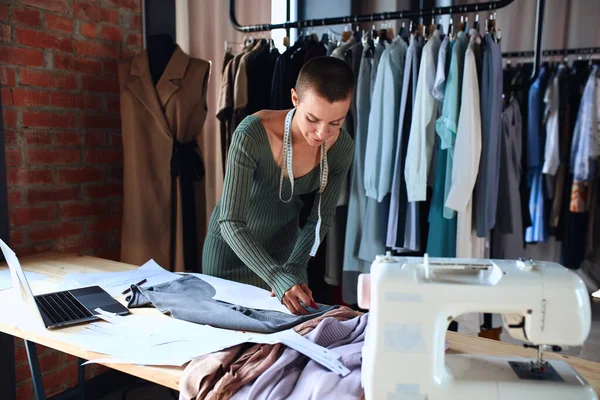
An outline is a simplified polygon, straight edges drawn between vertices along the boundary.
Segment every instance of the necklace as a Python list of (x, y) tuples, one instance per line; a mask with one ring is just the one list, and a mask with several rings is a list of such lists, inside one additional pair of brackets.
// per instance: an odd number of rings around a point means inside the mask
[[(283, 144), (283, 151), (280, 177), (279, 196), (280, 200), (288, 204), (293, 198), (294, 186), (294, 180), (292, 167), (293, 153), (291, 128), (293, 116), (296, 109), (294, 108), (286, 114)], [(310, 255), (314, 258), (320, 244), (321, 212), (321, 205), (322, 195), (327, 185), (328, 173), (327, 150), (326, 141), (320, 147), (320, 180), (319, 191), (318, 214), (318, 221), (315, 230), (315, 240), (311, 250)], [(282, 193), (285, 171), (286, 167), (287, 168), (291, 189), (290, 197), (287, 199), (282, 199)]]

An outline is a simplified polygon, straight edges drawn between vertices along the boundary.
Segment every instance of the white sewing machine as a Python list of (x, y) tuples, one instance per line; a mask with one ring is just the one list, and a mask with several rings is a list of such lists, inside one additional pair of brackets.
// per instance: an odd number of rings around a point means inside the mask
[[(358, 287), (359, 307), (371, 310), (363, 351), (362, 382), (367, 400), (505, 399), (561, 399), (597, 399), (597, 394), (565, 361), (543, 360), (543, 351), (554, 346), (575, 346), (583, 344), (590, 331), (591, 315), (589, 296), (581, 279), (573, 272), (555, 263), (525, 261), (440, 259), (393, 257), (379, 255), (372, 265), (370, 274), (361, 274)], [(502, 314), (505, 327), (511, 335), (538, 347), (538, 360), (452, 354), (445, 355), (445, 339), (448, 326), (456, 316), (470, 312)]]

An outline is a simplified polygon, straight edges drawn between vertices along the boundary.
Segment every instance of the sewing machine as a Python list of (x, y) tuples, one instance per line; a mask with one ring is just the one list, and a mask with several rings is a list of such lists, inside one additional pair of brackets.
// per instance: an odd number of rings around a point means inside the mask
[[(559, 350), (559, 346), (581, 346), (590, 332), (591, 314), (589, 296), (581, 279), (573, 272), (555, 263), (526, 260), (479, 260), (394, 257), (389, 254), (377, 257), (371, 267), (371, 273), (360, 275), (358, 287), (359, 307), (370, 310), (369, 321), (363, 350), (362, 379), (366, 399), (420, 399), (424, 400), (453, 399), (562, 399), (598, 399), (594, 390), (565, 361), (543, 360), (543, 351)], [(456, 316), (470, 312), (502, 314), (504, 326), (512, 336), (538, 348), (538, 359), (523, 359), (445, 354), (445, 339), (448, 326)]]

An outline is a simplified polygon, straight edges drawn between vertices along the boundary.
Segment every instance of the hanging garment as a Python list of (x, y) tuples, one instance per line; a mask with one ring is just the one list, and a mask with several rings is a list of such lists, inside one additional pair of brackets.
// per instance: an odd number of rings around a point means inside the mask
[(479, 237), (484, 238), (488, 236), (496, 221), (496, 211), (498, 199), (498, 180), (500, 165), (500, 146), (502, 123), (502, 95), (503, 91), (502, 66), (502, 58), (500, 44), (495, 41), (490, 34), (486, 34), (482, 42), (483, 58), (481, 86), (480, 90), (482, 150), (474, 197), (477, 231)]
[(519, 194), (519, 189), (521, 177), (522, 131), (522, 118), (519, 105), (516, 99), (512, 98), (502, 115), (501, 157), (499, 174), (499, 191), (503, 200), (498, 202), (496, 223), (492, 233), (491, 257), (501, 259), (517, 259), (525, 255), (521, 211), (521, 202)]
[[(546, 134), (544, 154), (544, 161), (542, 169), (542, 173), (548, 175), (555, 176), (558, 170), (560, 164), (559, 145), (559, 127), (558, 114), (560, 100), (559, 95), (559, 78), (560, 69), (548, 85), (544, 98), (546, 119), (545, 130)], [(560, 65), (563, 69), (566, 67)]]
[(359, 256), (362, 260), (372, 262), (378, 254), (385, 254), (385, 246), (390, 199), (389, 193), (391, 189), (392, 179), (392, 170), (394, 163), (394, 150), (396, 146), (396, 134), (398, 127), (398, 115), (401, 97), (403, 72), (406, 54), (407, 45), (400, 37), (396, 37), (382, 55), (376, 77), (369, 116), (364, 183), (364, 189), (367, 195), (367, 205)]
[(350, 195), (348, 209), (348, 217), (344, 248), (343, 279), (343, 301), (348, 304), (357, 304), (357, 284), (359, 272), (367, 272), (371, 263), (361, 260), (358, 256), (359, 247), (362, 240), (363, 224), (366, 208), (367, 197), (364, 188), (364, 179), (366, 144), (368, 129), (369, 112), (371, 105), (371, 72), (373, 65), (374, 49), (367, 47), (363, 50), (357, 81), (356, 94), (357, 112), (356, 117), (357, 127), (355, 134), (354, 160), (351, 169)]
[(340, 322), (330, 318), (324, 320), (311, 332), (307, 334), (306, 338), (321, 346), (331, 349), (341, 356), (340, 361), (351, 371), (349, 375), (343, 377), (327, 370), (313, 360), (308, 360), (307, 357), (290, 348), (285, 349), (277, 361), (252, 382), (243, 387), (233, 396), (231, 400), (269, 400), (288, 399), (292, 400), (317, 399), (335, 399), (360, 400), (364, 394), (361, 384), (361, 354), (364, 343), (368, 318), (368, 314), (364, 314), (352, 320)]
[(408, 205), (406, 193), (406, 185), (403, 176), (410, 129), (410, 122), (412, 111), (412, 103), (413, 99), (412, 92), (412, 69), (416, 46), (414, 35), (411, 35), (406, 53), (401, 96), (398, 120), (398, 127), (395, 154), (395, 160), (393, 172), (387, 235), (386, 240), (386, 247), (396, 249), (398, 236), (400, 235), (402, 246), (404, 245), (404, 235)]
[(464, 32), (460, 31), (458, 34), (452, 49), (450, 68), (446, 83), (445, 100), (443, 105), (442, 114), (436, 122), (436, 131), (441, 140), (441, 149), (448, 149), (446, 165), (446, 172), (444, 188), (444, 205), (443, 216), (448, 219), (456, 219), (456, 211), (445, 206), (451, 186), (455, 143), (457, 131), (457, 127), (461, 103), (461, 98), (465, 55), (469, 42)]
[(124, 159), (124, 192), (121, 261), (139, 266), (150, 259), (175, 271), (191, 270), (200, 271), (200, 257), (206, 224), (202, 153), (200, 137), (207, 113), (206, 93), (210, 70), (210, 62), (189, 57), (178, 45), (155, 88), (151, 78), (146, 50), (132, 58), (120, 62), (119, 71)]
[(541, 174), (543, 163), (542, 147), (543, 117), (543, 99), (549, 78), (550, 72), (543, 66), (538, 79), (531, 85), (529, 93), (529, 102), (528, 129), (527, 133), (528, 139), (527, 143), (528, 151), (528, 167), (527, 174), (528, 184), (531, 190), (529, 201), (529, 209), (532, 222), (532, 226), (526, 229), (526, 241), (530, 243), (541, 242), (545, 242), (547, 239), (546, 219), (544, 217), (545, 200), (543, 190), (543, 180)]
[(423, 48), (423, 53), (418, 80), (417, 93), (415, 100), (413, 117), (408, 146), (407, 159), (404, 173), (407, 184), (408, 202), (426, 201), (426, 190), (435, 139), (435, 121), (437, 117), (438, 101), (432, 96), (439, 49), (441, 43), (440, 32), (436, 30)]
[(249, 55), (246, 61), (247, 85), (248, 94), (246, 110), (246, 115), (251, 115), (258, 111), (269, 108), (271, 88), (274, 70), (279, 51), (276, 49), (271, 50), (270, 44), (264, 39), (262, 39), (257, 50)]
[[(342, 183), (352, 162), (353, 141), (344, 130), (328, 152), (328, 179), (324, 191), (317, 196), (322, 199), (316, 201), (306, 224), (300, 231), (298, 216), (303, 204), (298, 196), (319, 190), (322, 184), (321, 168), (316, 168), (307, 174), (295, 179), (292, 192), (289, 177), (282, 189), (280, 183), (281, 171), (274, 162), (269, 139), (260, 118), (249, 115), (237, 129), (232, 141), (222, 197), (211, 216), (203, 254), (204, 273), (274, 291), (280, 301), (286, 291), (295, 285), (307, 282), (307, 265), (314, 245), (322, 242), (335, 214), (335, 206)], [(321, 221), (318, 239), (314, 236), (319, 221)], [(291, 199), (287, 203), (281, 199)]]
[(446, 77), (448, 70), (448, 66), (449, 54), (451, 50), (450, 40), (447, 34), (441, 43), (439, 51), (438, 59), (438, 63), (436, 69), (436, 74), (433, 89), (433, 95), (438, 101), (443, 102), (445, 93)]
[(229, 141), (232, 121), (233, 109), (233, 88), (234, 84), (233, 65), (234, 56), (230, 52), (226, 52), (225, 60), (229, 60), (224, 65), (220, 84), (219, 97), (217, 105), (217, 111), (216, 116), (219, 121), (219, 125), (221, 141), (221, 154), (223, 171), (225, 171), (227, 154), (229, 146)]
[(128, 308), (154, 307), (163, 313), (167, 313), (174, 318), (191, 322), (225, 329), (267, 333), (277, 332), (291, 328), (310, 319), (320, 316), (334, 309), (336, 307), (320, 304), (318, 309), (307, 307), (311, 314), (303, 315), (296, 315), (270, 310), (253, 309), (212, 299), (216, 293), (214, 287), (198, 277), (191, 275), (186, 275), (178, 279), (150, 287), (143, 287), (136, 285), (131, 285), (131, 294), (128, 301)]
[(479, 168), (479, 162), (481, 154), (481, 129), (480, 98), (477, 62), (477, 58), (480, 53), (480, 37), (476, 30), (471, 30), (469, 43), (465, 56), (462, 91), (462, 98), (456, 136), (452, 177), (452, 185), (446, 201), (446, 206), (457, 211), (457, 240), (456, 258), (484, 258), (485, 243), (483, 239), (478, 238), (473, 230), (472, 215), (472, 205), (473, 191)]

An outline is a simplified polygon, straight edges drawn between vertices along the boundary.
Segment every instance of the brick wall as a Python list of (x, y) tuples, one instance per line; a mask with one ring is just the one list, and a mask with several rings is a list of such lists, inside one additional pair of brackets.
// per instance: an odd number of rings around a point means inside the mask
[[(84, 253), (118, 260), (122, 207), (122, 145), (120, 126), (117, 61), (141, 51), (141, 0), (103, 0), (89, 1), (67, 0), (0, 0), (0, 78), (5, 136), (11, 245), (20, 256), (51, 249)], [(77, 379), (75, 358), (47, 349), (40, 348), (41, 363), (45, 376), (47, 395), (59, 392), (75, 384)], [(18, 399), (32, 398), (32, 388), (22, 341), (16, 341)]]

